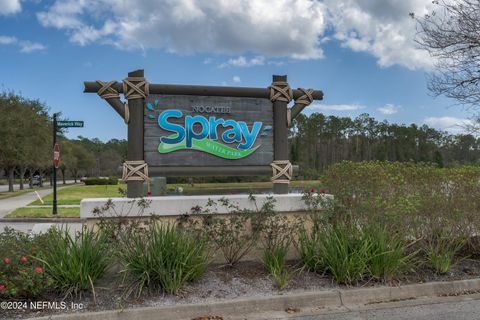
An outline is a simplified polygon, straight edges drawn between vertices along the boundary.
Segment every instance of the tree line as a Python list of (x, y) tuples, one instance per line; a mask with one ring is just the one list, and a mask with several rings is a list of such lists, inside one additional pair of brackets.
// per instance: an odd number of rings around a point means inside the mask
[(378, 121), (366, 114), (360, 115), (354, 119), (347, 117), (326, 116), (320, 113), (314, 113), (309, 116), (301, 114), (294, 121), (294, 125), (290, 132), (290, 155), (292, 162), (300, 165), (302, 175), (313, 177), (318, 176), (324, 172), (330, 165), (343, 160), (359, 161), (374, 160), (408, 162), (428, 162), (435, 163), (441, 166), (454, 166), (464, 164), (478, 164), (480, 153), (480, 139), (470, 134), (451, 134), (431, 128), (426, 125), (418, 126), (414, 124), (404, 125)]
[[(293, 163), (300, 165), (303, 178), (317, 178), (332, 164), (344, 160), (358, 161), (373, 160), (428, 162), (436, 163), (440, 166), (454, 166), (464, 164), (478, 164), (480, 153), (480, 139), (470, 134), (461, 134), (453, 135), (427, 126), (403, 125), (378, 121), (364, 113), (354, 119), (347, 117), (326, 116), (320, 113), (314, 113), (309, 116), (302, 114), (295, 118), (289, 137), (290, 158)], [(26, 99), (16, 93), (0, 93), (0, 177), (5, 175), (9, 184), (9, 190), (13, 191), (13, 184), (16, 177), (20, 183), (20, 189), (24, 188), (24, 181), (31, 181), (32, 176), (39, 176), (47, 181), (51, 181), (53, 152), (52, 139), (53, 134), (52, 119), (45, 104), (37, 100)], [(59, 131), (60, 158), (59, 177), (65, 182), (66, 178), (77, 180), (83, 176), (118, 176), (120, 167), (127, 155), (127, 140), (113, 139), (107, 142), (80, 136), (76, 139), (68, 139)]]
[[(13, 191), (15, 178), (19, 181), (20, 189), (24, 189), (24, 185), (27, 180), (31, 184), (33, 176), (38, 176), (41, 183), (45, 180), (51, 180), (52, 176), (53, 146), (53, 121), (48, 112), (48, 107), (43, 103), (34, 99), (28, 99), (12, 92), (1, 92), (0, 97), (0, 176), (6, 176), (9, 186), (9, 191)], [(82, 175), (95, 176), (103, 176), (118, 175), (118, 169), (126, 157), (126, 151), (127, 145), (125, 140), (113, 139), (105, 143), (97, 139), (89, 139), (81, 136), (76, 139), (67, 139), (62, 132), (58, 132), (58, 141), (60, 148), (60, 176), (65, 184), (67, 178), (71, 178), (77, 181)]]

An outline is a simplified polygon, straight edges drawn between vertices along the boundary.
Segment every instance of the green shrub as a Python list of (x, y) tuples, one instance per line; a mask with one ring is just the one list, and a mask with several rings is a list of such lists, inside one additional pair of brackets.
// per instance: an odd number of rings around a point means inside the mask
[(160, 288), (169, 293), (174, 294), (188, 282), (199, 279), (205, 272), (210, 260), (206, 242), (198, 239), (193, 235), (185, 230), (171, 224), (156, 224), (149, 230), (145, 232), (136, 232), (130, 235), (128, 239), (124, 239), (124, 244), (123, 248), (120, 252), (121, 260), (124, 266), (123, 272), (131, 277), (133, 281), (133, 288), (137, 290), (137, 295), (140, 295), (144, 287), (153, 288)]
[(82, 290), (93, 289), (94, 284), (97, 279), (104, 275), (111, 261), (111, 256), (106, 237), (101, 233), (95, 232), (85, 227), (73, 237), (67, 229), (58, 230), (54, 228), (47, 233), (45, 239), (46, 249), (41, 255), (40, 259), (46, 266), (46, 273), (52, 280), (52, 284), (54, 288), (66, 294), (79, 294)]
[(369, 258), (370, 244), (365, 239), (361, 231), (355, 224), (338, 223), (334, 225), (327, 225), (321, 228), (315, 233), (309, 236), (304, 233), (300, 240), (300, 249), (301, 255), (306, 266), (313, 271), (331, 274), (338, 283), (349, 284), (361, 280), (366, 275)]
[(6, 228), (0, 235), (0, 298), (11, 298), (15, 299), (22, 298), (35, 298), (41, 295), (48, 287), (48, 278), (45, 273), (45, 266), (34, 258), (39, 253), (39, 241), (40, 237), (31, 237), (23, 233)]
[(323, 248), (320, 244), (321, 239), (320, 238), (321, 236), (318, 228), (317, 232), (313, 232), (309, 235), (305, 230), (301, 230), (299, 238), (298, 249), (301, 259), (308, 270), (322, 274), (324, 274), (326, 269), (325, 264), (323, 260)]
[(258, 238), (249, 228), (250, 224), (250, 215), (243, 213), (235, 213), (224, 218), (210, 217), (204, 220), (205, 231), (206, 235), (218, 250), (222, 253), (227, 265), (232, 266), (236, 265), (244, 256), (250, 252), (256, 243)]
[(266, 270), (271, 274), (278, 288), (283, 289), (287, 284), (289, 278), (289, 274), (286, 265), (286, 257), (290, 246), (294, 241), (300, 229), (302, 222), (296, 219), (293, 220), (284, 215), (277, 214), (273, 209), (274, 200), (272, 199), (267, 201), (260, 213), (262, 215), (256, 221), (255, 228), (260, 232), (260, 238), (263, 245), (262, 252), (262, 261)]
[[(418, 163), (401, 163), (376, 161), (356, 163), (346, 161), (334, 165), (329, 168), (324, 178), (329, 189), (337, 201), (344, 206), (352, 218), (364, 225), (382, 225), (386, 227), (388, 232), (398, 232), (411, 239), (426, 239), (419, 244), (428, 244), (421, 249), (432, 252), (440, 252), (440, 249), (431, 250), (430, 245), (440, 229), (449, 234), (449, 239), (454, 242), (460, 242), (480, 232), (480, 197), (480, 167), (466, 166), (454, 168), (440, 168), (434, 165)], [(472, 253), (477, 252), (480, 248), (470, 248)]]
[[(97, 219), (96, 227), (98, 227), (99, 231), (106, 236), (112, 249), (115, 250), (123, 245), (121, 239), (128, 239), (130, 233), (136, 232), (141, 228), (153, 224), (158, 220), (158, 216), (153, 215), (148, 219), (143, 219), (142, 216), (148, 215), (147, 211), (152, 201), (144, 197), (137, 200), (134, 199), (119, 207), (116, 206), (112, 199), (108, 199), (102, 206), (95, 207), (92, 211), (93, 216)], [(131, 214), (136, 208), (138, 215), (134, 216)]]
[(367, 243), (369, 243), (369, 247), (367, 267), (369, 275), (377, 279), (382, 279), (386, 281), (390, 281), (397, 277), (410, 268), (413, 264), (413, 260), (416, 253), (406, 254), (408, 243), (404, 235), (396, 233), (391, 233), (384, 227), (376, 225), (372, 225), (364, 227), (364, 238)]
[(350, 211), (342, 204), (334, 198), (321, 192), (312, 192), (312, 190), (305, 190), (302, 195), (302, 199), (304, 202), (306, 207), (306, 211), (313, 225), (313, 233), (326, 223), (333, 223), (338, 220), (347, 221), (351, 216)]
[(84, 179), (85, 186), (86, 185), (117, 185), (118, 183), (118, 178), (114, 177), (110, 177), (108, 178), (88, 178)]
[[(221, 252), (228, 266), (233, 266), (237, 263), (254, 248), (258, 241), (266, 218), (273, 214), (274, 200), (270, 198), (265, 201), (260, 207), (257, 206), (256, 199), (250, 195), (250, 199), (254, 204), (257, 210), (240, 209), (238, 205), (230, 202), (226, 197), (217, 201), (209, 200), (204, 208), (198, 206), (191, 209), (191, 214), (183, 216), (179, 220), (179, 224), (187, 230), (196, 234), (212, 243), (217, 251)], [(222, 207), (229, 213), (217, 218), (218, 206)], [(194, 219), (195, 216), (202, 216), (198, 221)]]

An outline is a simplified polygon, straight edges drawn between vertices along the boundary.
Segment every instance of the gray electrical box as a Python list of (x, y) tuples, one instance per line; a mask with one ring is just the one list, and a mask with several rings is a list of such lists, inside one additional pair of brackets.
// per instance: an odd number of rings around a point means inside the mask
[[(166, 194), (166, 177), (151, 177), (150, 180), (143, 183), (143, 187), (144, 195), (147, 195), (148, 191), (152, 192), (151, 193), (151, 196), (161, 196)], [(150, 189), (149, 191), (148, 188), (148, 184), (150, 184)]]

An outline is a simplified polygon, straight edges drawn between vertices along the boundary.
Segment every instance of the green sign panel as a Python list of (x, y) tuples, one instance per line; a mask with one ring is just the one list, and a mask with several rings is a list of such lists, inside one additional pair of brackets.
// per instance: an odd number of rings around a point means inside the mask
[(84, 121), (57, 121), (57, 127), (61, 128), (72, 127), (84, 127)]
[(173, 95), (151, 95), (146, 100), (144, 112), (144, 159), (152, 167), (177, 167), (262, 166), (269, 166), (273, 159), (273, 107), (270, 99), (260, 98)]

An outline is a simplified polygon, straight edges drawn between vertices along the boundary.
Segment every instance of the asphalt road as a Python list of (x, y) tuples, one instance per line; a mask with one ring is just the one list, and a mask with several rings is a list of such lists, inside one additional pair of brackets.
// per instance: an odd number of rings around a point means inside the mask
[[(0, 192), (7, 192), (8, 190), (8, 184), (6, 185), (0, 185)], [(19, 184), (14, 184), (14, 190), (19, 190), (20, 187)], [(62, 180), (58, 180), (57, 182), (59, 187), (63, 185), (63, 181)], [(74, 180), (66, 180), (66, 183), (69, 184), (73, 184), (74, 182)], [(44, 186), (48, 186), (49, 184), (49, 182), (47, 180), (44, 184)], [(28, 183), (25, 183), (23, 187), (28, 188)]]
[(364, 306), (350, 306), (332, 310), (322, 309), (301, 310), (296, 314), (289, 315), (285, 313), (250, 315), (243, 317), (235, 317), (232, 319), (267, 320), (281, 319), (310, 320), (480, 320), (480, 294), (469, 295), (454, 297), (447, 297), (427, 298), (388, 303), (375, 304)]

